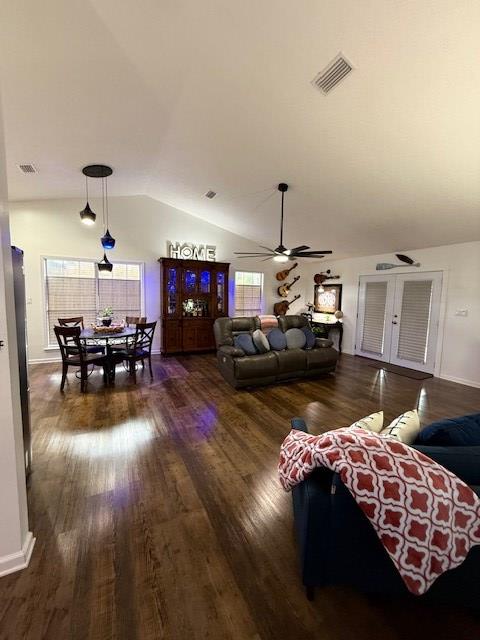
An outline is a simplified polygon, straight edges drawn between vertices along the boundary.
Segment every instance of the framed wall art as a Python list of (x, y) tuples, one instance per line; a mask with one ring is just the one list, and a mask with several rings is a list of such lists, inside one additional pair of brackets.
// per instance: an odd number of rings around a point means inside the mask
[(322, 285), (315, 285), (314, 290), (314, 311), (321, 313), (332, 313), (332, 314), (341, 309), (342, 289), (342, 284), (324, 284)]

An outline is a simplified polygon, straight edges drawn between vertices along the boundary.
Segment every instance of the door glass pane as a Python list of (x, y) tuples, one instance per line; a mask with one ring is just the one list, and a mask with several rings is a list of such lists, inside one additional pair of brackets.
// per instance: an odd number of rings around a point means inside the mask
[(177, 269), (175, 268), (168, 269), (167, 286), (167, 311), (168, 315), (175, 315), (177, 311)]
[(388, 283), (384, 281), (382, 282), (367, 282), (365, 286), (365, 305), (363, 329), (362, 343), (361, 347), (362, 351), (382, 356), (384, 349), (385, 315)]
[(217, 311), (221, 313), (224, 312), (225, 288), (225, 274), (222, 272), (217, 273)]
[(211, 272), (208, 270), (203, 270), (200, 274), (200, 292), (203, 293), (210, 293), (211, 279)]
[(195, 292), (196, 288), (196, 284), (197, 276), (196, 272), (191, 270), (186, 270), (185, 273), (185, 281), (184, 285), (186, 294), (187, 293), (191, 293)]
[(397, 357), (406, 360), (423, 364), (426, 362), (430, 322), (433, 281), (429, 280), (412, 280), (404, 282), (399, 330)]

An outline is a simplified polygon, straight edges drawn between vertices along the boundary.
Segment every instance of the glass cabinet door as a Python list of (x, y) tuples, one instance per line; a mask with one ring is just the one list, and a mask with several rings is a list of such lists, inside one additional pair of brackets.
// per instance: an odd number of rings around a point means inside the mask
[(206, 294), (210, 293), (211, 289), (211, 271), (205, 269), (200, 271), (200, 293), (204, 293)]
[(185, 269), (184, 272), (183, 293), (190, 294), (196, 293), (197, 289), (197, 271), (193, 269)]
[(178, 271), (176, 267), (172, 267), (167, 269), (167, 316), (176, 316), (178, 311)]
[(225, 294), (226, 280), (224, 272), (218, 272), (216, 276), (217, 301), (216, 310), (218, 315), (222, 315), (226, 314), (225, 303)]

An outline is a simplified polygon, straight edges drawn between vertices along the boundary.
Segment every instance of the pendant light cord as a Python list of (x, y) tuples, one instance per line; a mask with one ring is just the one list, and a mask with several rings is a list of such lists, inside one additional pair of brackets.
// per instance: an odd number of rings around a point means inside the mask
[(104, 235), (106, 231), (105, 220), (105, 178), (102, 178), (102, 215), (103, 219)]
[(281, 203), (281, 223), (280, 242), (280, 246), (283, 246), (283, 231), (284, 211), (284, 193), (282, 190)]
[(108, 200), (108, 179), (109, 178), (105, 177), (105, 192), (106, 212), (106, 225), (107, 231), (109, 228), (109, 219)]
[(86, 196), (87, 204), (89, 200), (88, 193), (88, 179), (87, 175), (85, 175), (86, 187)]

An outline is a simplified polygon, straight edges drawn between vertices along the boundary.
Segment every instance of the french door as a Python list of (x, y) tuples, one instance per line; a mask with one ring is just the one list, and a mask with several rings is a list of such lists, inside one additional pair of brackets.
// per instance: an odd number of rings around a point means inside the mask
[(395, 275), (391, 274), (360, 277), (356, 343), (355, 354), (430, 373), (434, 373), (442, 279), (442, 272), (422, 272)]

